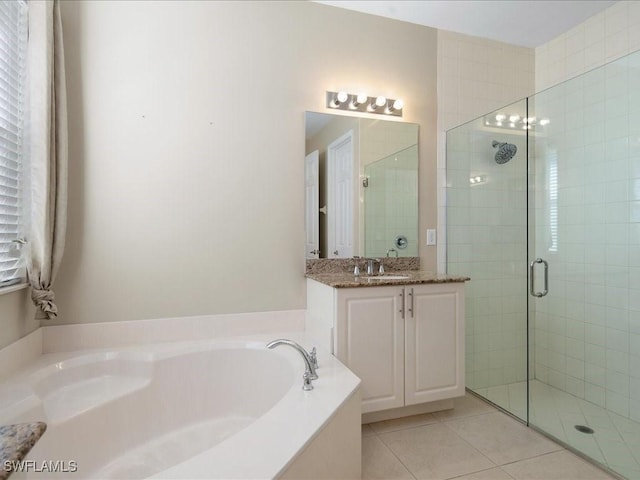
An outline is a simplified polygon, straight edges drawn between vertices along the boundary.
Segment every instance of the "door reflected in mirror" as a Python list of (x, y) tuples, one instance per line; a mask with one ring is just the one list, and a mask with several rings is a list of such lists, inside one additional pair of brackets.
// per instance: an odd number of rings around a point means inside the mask
[(418, 124), (308, 112), (306, 116), (305, 184), (305, 202), (306, 258), (348, 258), (355, 255), (365, 257), (418, 257)]

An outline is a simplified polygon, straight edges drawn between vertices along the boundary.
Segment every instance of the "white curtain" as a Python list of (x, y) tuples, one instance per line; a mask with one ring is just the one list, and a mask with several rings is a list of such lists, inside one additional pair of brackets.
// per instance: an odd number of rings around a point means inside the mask
[(57, 313), (52, 286), (63, 255), (65, 239), (67, 199), (67, 112), (62, 31), (59, 0), (29, 0), (29, 41), (28, 52), (29, 104), (27, 126), (28, 133), (30, 197), (30, 221), (28, 238), (29, 252), (27, 263), (29, 282), (32, 288), (32, 298), (37, 308), (37, 318), (46, 319), (56, 318)]

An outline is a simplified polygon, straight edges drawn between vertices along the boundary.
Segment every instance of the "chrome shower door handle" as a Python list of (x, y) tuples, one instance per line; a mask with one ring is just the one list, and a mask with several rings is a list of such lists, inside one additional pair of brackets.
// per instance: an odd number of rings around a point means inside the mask
[[(529, 266), (530, 274), (529, 283), (530, 295), (537, 297), (542, 297), (548, 294), (548, 262), (541, 258), (537, 258), (531, 262)], [(535, 265), (541, 263), (544, 265), (544, 290), (541, 292), (535, 292), (534, 288), (535, 274)]]

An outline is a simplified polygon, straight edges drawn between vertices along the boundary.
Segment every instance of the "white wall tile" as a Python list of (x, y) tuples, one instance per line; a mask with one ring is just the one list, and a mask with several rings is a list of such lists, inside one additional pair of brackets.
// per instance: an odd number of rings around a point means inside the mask
[[(552, 292), (536, 303), (535, 348), (535, 377), (627, 417), (640, 387), (628, 377), (635, 358), (640, 361), (640, 210), (640, 188), (631, 179), (640, 178), (640, 144), (631, 133), (640, 135), (640, 93), (634, 93), (635, 77), (616, 65), (575, 79), (568, 87), (552, 89), (535, 98), (536, 114), (550, 117), (545, 146), (536, 141), (536, 151), (540, 155), (552, 148), (559, 153), (559, 250), (550, 257)], [(441, 80), (447, 80), (438, 93), (440, 139), (455, 121), (463, 122), (529, 94), (532, 81), (536, 92), (575, 77), (640, 48), (640, 6), (635, 2), (620, 2), (534, 51), (535, 55), (514, 48), (446, 32), (439, 34), (439, 65)], [(460, 260), (454, 268), (465, 268), (474, 279), (486, 282), (468, 285), (469, 324), (478, 326), (471, 341), (474, 351), (474, 386), (498, 385), (513, 377), (504, 367), (518, 340), (517, 328), (509, 335), (495, 331), (510, 324), (506, 319), (523, 309), (517, 293), (509, 290), (501, 274), (522, 256), (518, 235), (498, 227), (508, 225), (517, 230), (525, 216), (519, 210), (495, 206), (504, 201), (499, 189), (469, 190), (468, 180), (474, 169), (471, 157), (484, 139), (460, 136), (458, 145), (449, 145), (450, 160), (461, 168), (447, 179), (452, 185), (447, 197), (451, 244), (450, 260)], [(537, 226), (549, 225), (547, 196), (536, 196)], [(547, 231), (536, 236), (536, 243), (548, 249)], [(510, 68), (504, 67), (505, 52), (510, 60)], [(536, 169), (534, 174), (544, 177), (546, 171)], [(438, 228), (446, 229), (441, 217)], [(539, 256), (549, 257), (547, 250)]]
[(585, 383), (585, 399), (595, 404), (600, 406), (605, 407), (606, 399), (605, 390), (603, 387), (587, 383)]

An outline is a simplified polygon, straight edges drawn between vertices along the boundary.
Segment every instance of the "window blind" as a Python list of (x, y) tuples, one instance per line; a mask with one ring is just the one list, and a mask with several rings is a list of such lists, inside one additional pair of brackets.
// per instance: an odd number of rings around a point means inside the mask
[(549, 252), (558, 252), (558, 155), (556, 150), (550, 150), (547, 155), (548, 177), (548, 197), (549, 203), (548, 207), (549, 221), (549, 229), (550, 239)]
[(28, 35), (27, 6), (24, 1), (2, 0), (0, 4), (0, 287), (22, 282), (26, 277), (25, 265), (20, 242), (24, 235), (25, 205), (23, 198), (24, 190), (24, 123), (26, 84), (26, 60)]

